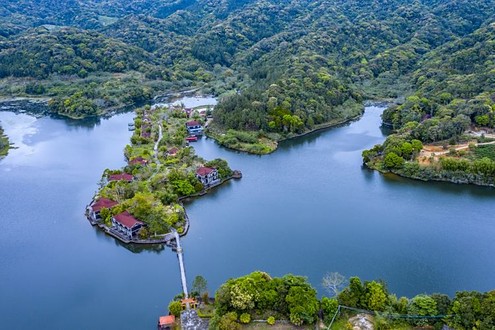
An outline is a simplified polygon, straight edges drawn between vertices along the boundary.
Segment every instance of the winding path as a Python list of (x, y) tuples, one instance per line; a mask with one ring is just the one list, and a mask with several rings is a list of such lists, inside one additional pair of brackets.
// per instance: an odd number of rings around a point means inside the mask
[(159, 136), (156, 142), (155, 143), (153, 150), (154, 150), (154, 155), (157, 165), (161, 165), (161, 163), (158, 157), (158, 146), (160, 142), (163, 137), (162, 129), (162, 125), (160, 124), (158, 125), (159, 131)]
[[(419, 156), (422, 157), (428, 158), (433, 157), (438, 160), (438, 157), (442, 155), (448, 154), (451, 150), (444, 150), (443, 147), (437, 146), (432, 146), (426, 145), (420, 152)], [(466, 144), (462, 144), (451, 147), (457, 151), (462, 150), (469, 149), (469, 143), (464, 143)], [(472, 143), (476, 146), (479, 146), (495, 144), (495, 140), (490, 142), (478, 143)]]

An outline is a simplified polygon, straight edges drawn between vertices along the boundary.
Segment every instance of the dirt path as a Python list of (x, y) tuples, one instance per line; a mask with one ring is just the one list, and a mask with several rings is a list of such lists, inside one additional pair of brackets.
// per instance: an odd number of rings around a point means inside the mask
[[(438, 161), (441, 156), (449, 153), (453, 149), (456, 151), (465, 150), (469, 149), (469, 145), (472, 144), (476, 146), (495, 144), (495, 141), (488, 142), (482, 143), (478, 143), (474, 141), (457, 145), (449, 147), (446, 151), (442, 146), (425, 145), (419, 154), (418, 159), (420, 163), (425, 165), (431, 163), (430, 159), (433, 158), (434, 161)], [(486, 134), (485, 137), (490, 138), (495, 138), (495, 134)]]

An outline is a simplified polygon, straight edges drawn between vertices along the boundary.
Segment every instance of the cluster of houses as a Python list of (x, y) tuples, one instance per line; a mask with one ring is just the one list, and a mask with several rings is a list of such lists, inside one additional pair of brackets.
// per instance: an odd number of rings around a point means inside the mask
[[(135, 237), (139, 233), (140, 229), (146, 226), (144, 223), (138, 220), (134, 217), (127, 211), (125, 211), (118, 214), (112, 216), (111, 221), (112, 226), (112, 230), (119, 234), (127, 239), (131, 239)], [(100, 197), (102, 198), (95, 199), (88, 207), (88, 215), (94, 223), (101, 221), (101, 210), (104, 208), (109, 209), (117, 205), (117, 202), (106, 198)]]
[[(112, 230), (127, 239), (133, 239), (146, 224), (132, 216), (127, 210), (118, 214), (112, 216), (111, 220)], [(109, 209), (119, 204), (115, 201), (102, 197), (94, 200), (88, 207), (88, 216), (93, 225), (102, 220), (100, 213), (103, 208)], [(217, 169), (209, 167), (199, 167), (196, 171), (196, 177), (205, 187), (209, 187), (220, 182)], [(117, 181), (131, 182), (135, 179), (131, 174), (125, 173), (121, 173), (117, 174), (112, 174), (108, 175), (108, 182)], [(140, 157), (134, 159), (136, 164), (147, 164), (146, 160)], [(179, 150), (171, 150), (171, 151), (175, 153)], [(130, 163), (134, 161), (131, 159)]]
[(208, 116), (208, 107), (203, 107), (205, 108), (200, 108), (196, 110), (195, 110), (191, 108), (184, 108), (183, 111), (186, 115), (189, 118), (194, 115), (196, 112), (200, 117), (205, 118)]
[(157, 109), (152, 107), (153, 108), (147, 109), (149, 110), (144, 109), (143, 112), (141, 128), (141, 137), (144, 138), (150, 138), (151, 136), (151, 125), (152, 121), (150, 117), (150, 115)]
[[(133, 217), (127, 210), (111, 217), (112, 228), (111, 229), (122, 236), (127, 239), (131, 239), (135, 237), (141, 228), (146, 226), (146, 224)], [(90, 221), (94, 224), (102, 220), (100, 212), (104, 208), (109, 209), (119, 204), (115, 201), (102, 197), (94, 200), (88, 207), (88, 214)], [(131, 182), (135, 179), (131, 174), (125, 173), (112, 174), (108, 175), (108, 182), (116, 181)], [(134, 163), (147, 164), (146, 160), (140, 157), (137, 157)]]

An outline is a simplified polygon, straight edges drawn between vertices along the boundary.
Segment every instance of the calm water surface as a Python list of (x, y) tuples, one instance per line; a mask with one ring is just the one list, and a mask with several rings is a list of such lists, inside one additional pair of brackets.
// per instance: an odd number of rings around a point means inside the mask
[[(277, 152), (262, 157), (233, 152), (219, 147), (211, 140), (203, 139), (194, 145), (198, 154), (208, 159), (219, 157), (226, 158), (234, 168), (243, 170), (243, 180), (230, 182), (211, 193), (186, 205), (192, 222), (190, 231), (183, 241), (189, 281), (199, 274), (207, 278), (211, 294), (224, 280), (260, 269), (277, 276), (289, 273), (306, 275), (322, 295), (321, 278), (326, 272), (337, 271), (347, 276), (357, 275), (364, 279), (384, 279), (396, 294), (412, 296), (419, 293), (445, 292), (451, 295), (457, 290), (490, 290), (495, 288), (495, 223), (492, 214), (495, 189), (419, 182), (384, 176), (361, 168), (361, 150), (383, 141), (384, 137), (379, 128), (381, 108), (368, 107), (363, 119), (351, 124), (283, 143)], [(36, 326), (53, 329), (154, 329), (157, 316), (166, 312), (167, 304), (181, 288), (176, 257), (169, 249), (141, 250), (123, 246), (91, 227), (83, 215), (85, 206), (97, 188), (97, 184), (103, 169), (124, 166), (122, 150), (130, 136), (126, 124), (132, 120), (132, 112), (99, 121), (75, 122), (45, 117), (37, 119), (28, 115), (0, 111), (0, 121), (16, 147), (0, 164), (0, 320), (6, 329), (27, 329)]]

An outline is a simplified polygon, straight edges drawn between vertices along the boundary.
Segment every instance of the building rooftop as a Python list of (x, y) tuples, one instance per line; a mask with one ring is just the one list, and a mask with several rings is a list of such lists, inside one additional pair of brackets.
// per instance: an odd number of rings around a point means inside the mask
[(198, 121), (192, 120), (194, 121), (190, 121), (186, 123), (186, 126), (201, 126), (201, 125)]
[(175, 323), (175, 316), (173, 315), (169, 315), (167, 316), (160, 316), (159, 319), (159, 325), (162, 326), (171, 325)]
[(137, 224), (142, 224), (144, 223), (140, 221), (133, 217), (128, 211), (124, 211), (124, 212), (118, 214), (114, 216), (114, 219), (121, 224), (128, 228), (132, 228), (133, 227)]
[(207, 175), (211, 173), (216, 169), (213, 168), (205, 167), (201, 167), (197, 169), (196, 172), (198, 175), (203, 176)]
[(129, 161), (129, 164), (134, 165), (138, 164), (145, 165), (148, 163), (148, 160), (144, 159), (144, 158), (139, 156), (139, 157), (134, 158)]
[(112, 174), (108, 176), (109, 181), (131, 181), (133, 180), (133, 176), (129, 174), (125, 173), (120, 173), (122, 174)]
[(103, 208), (110, 208), (114, 206), (118, 205), (118, 202), (105, 198), (98, 198), (91, 206), (91, 207), (94, 212), (98, 212)]

